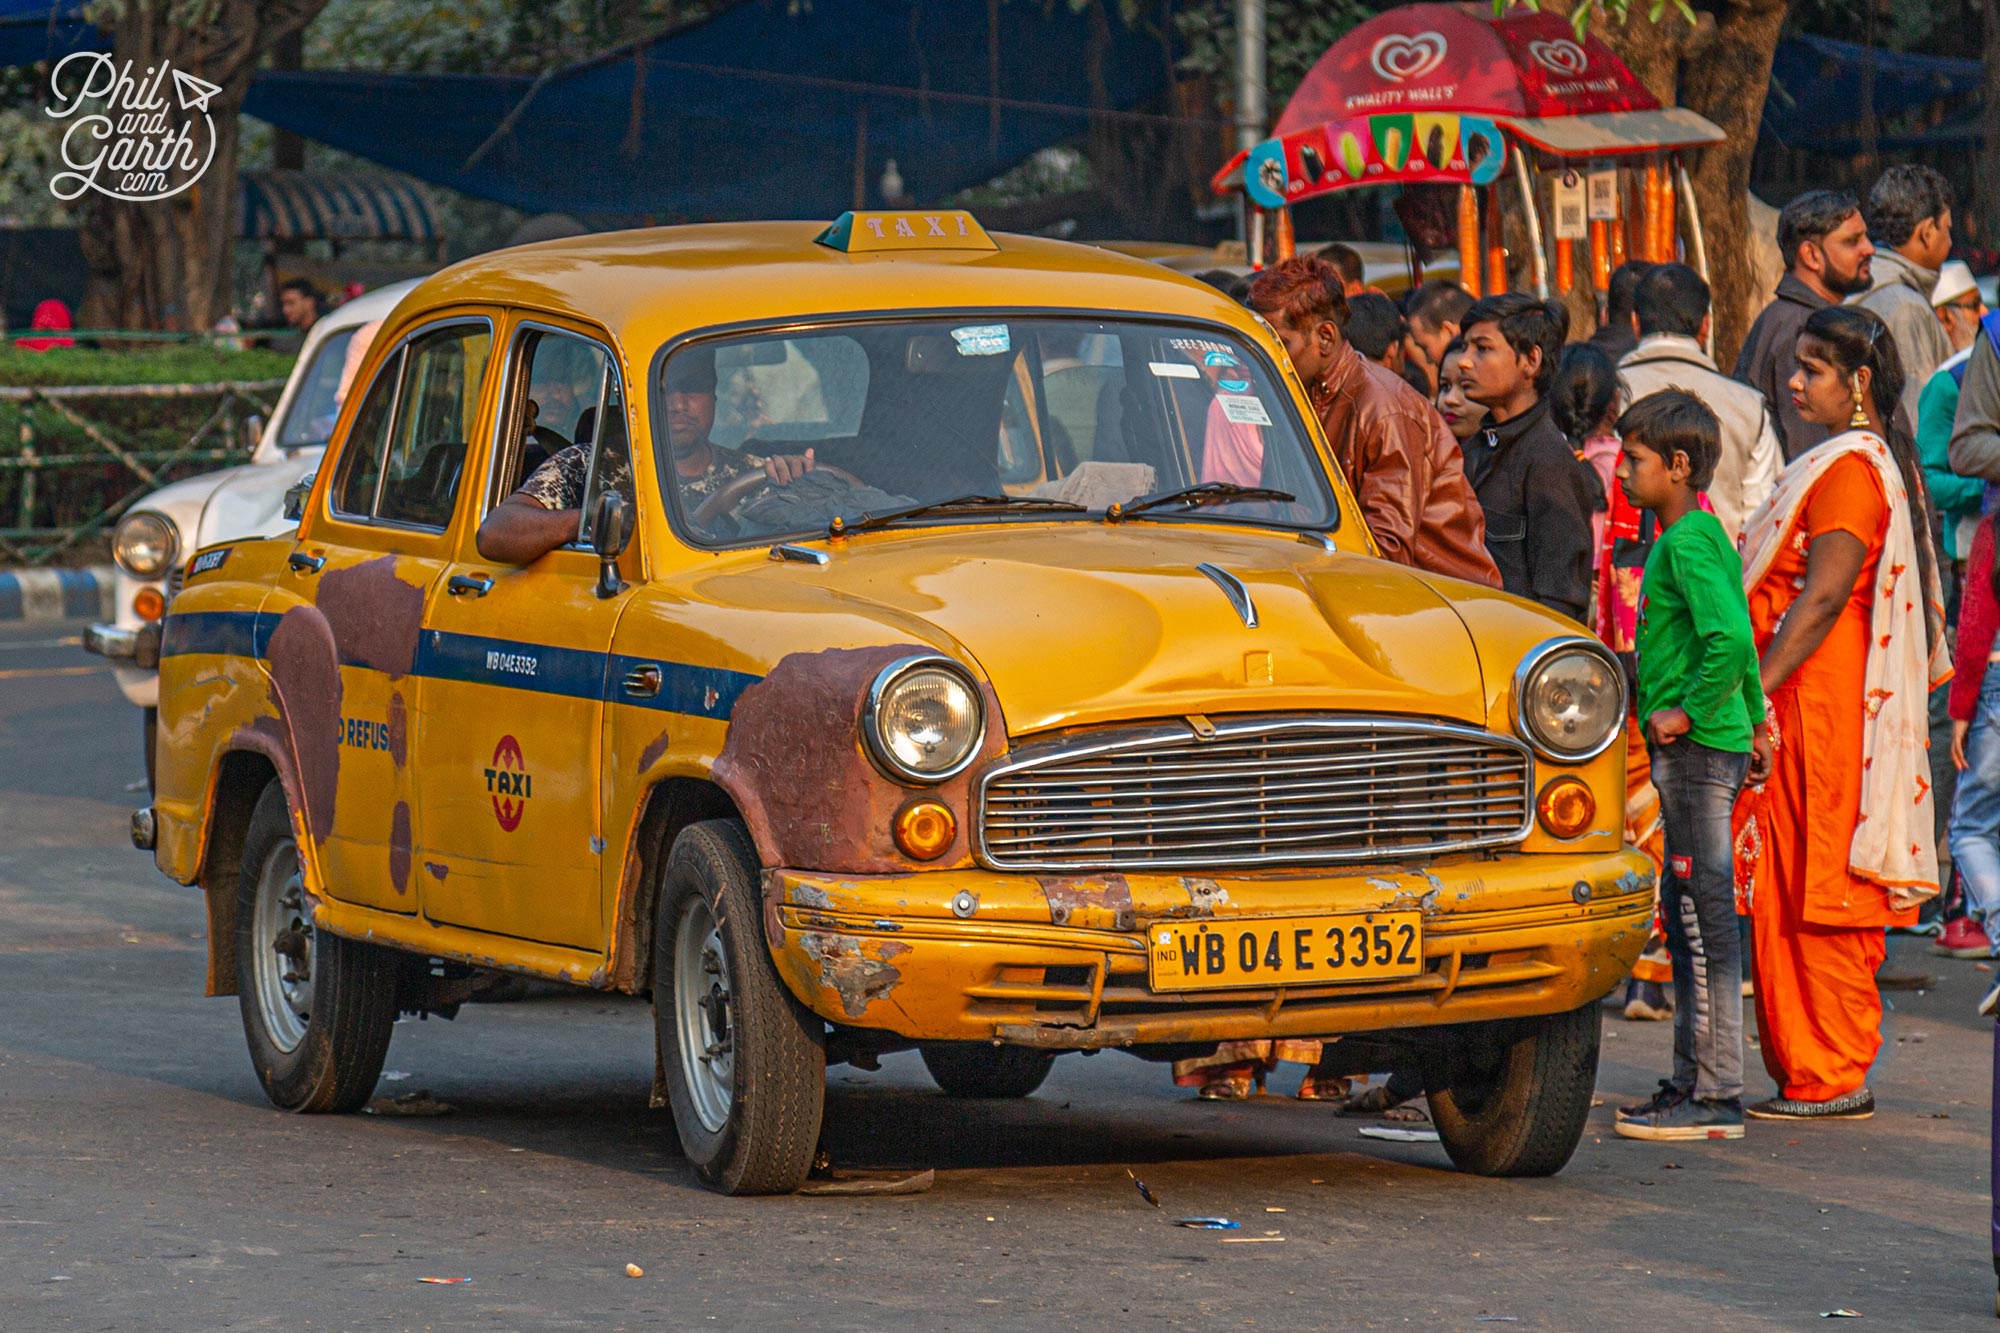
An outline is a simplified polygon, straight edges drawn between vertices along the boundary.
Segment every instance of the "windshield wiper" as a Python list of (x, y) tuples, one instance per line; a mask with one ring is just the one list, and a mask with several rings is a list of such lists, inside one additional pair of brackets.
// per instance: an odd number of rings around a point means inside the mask
[(1242, 486), (1234, 483), (1217, 481), (1203, 483), (1140, 499), (1125, 505), (1112, 505), (1105, 512), (1106, 522), (1114, 522), (1150, 511), (1176, 505), (1191, 509), (1211, 504), (1239, 501), (1262, 501), (1291, 502), (1297, 500), (1293, 494), (1270, 488)]
[(912, 505), (879, 513), (864, 513), (853, 521), (837, 516), (829, 526), (829, 535), (878, 529), (906, 519), (937, 514), (991, 512), (1089, 512), (1085, 505), (1044, 497), (970, 494), (954, 498)]

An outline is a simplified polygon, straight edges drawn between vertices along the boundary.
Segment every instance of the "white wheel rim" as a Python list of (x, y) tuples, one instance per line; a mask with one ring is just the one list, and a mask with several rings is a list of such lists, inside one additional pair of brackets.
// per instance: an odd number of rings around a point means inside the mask
[(719, 930), (705, 901), (693, 894), (681, 912), (676, 932), (673, 1005), (682, 1077), (697, 1116), (708, 1133), (719, 1133), (728, 1122), (733, 1102), (733, 985)]
[(306, 905), (296, 844), (287, 839), (271, 851), (260, 871), (253, 914), (251, 965), (259, 1014), (268, 1037), (281, 1052), (291, 1053), (304, 1041), (313, 1006), (313, 931)]

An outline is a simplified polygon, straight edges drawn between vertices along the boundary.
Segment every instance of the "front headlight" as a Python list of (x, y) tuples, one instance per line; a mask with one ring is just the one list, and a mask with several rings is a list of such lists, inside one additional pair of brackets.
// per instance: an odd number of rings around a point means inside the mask
[(171, 567), (178, 553), (179, 534), (173, 522), (160, 514), (142, 511), (129, 514), (120, 520), (114, 532), (112, 543), (113, 559), (126, 573), (137, 579), (154, 579)]
[(872, 682), (861, 726), (871, 758), (888, 776), (905, 782), (939, 783), (963, 770), (977, 754), (984, 732), (983, 702), (975, 685), (957, 665), (941, 657), (912, 657), (890, 664)]
[(1602, 753), (1620, 733), (1625, 719), (1625, 684), (1622, 670), (1606, 649), (1590, 640), (1566, 637), (1547, 641), (1530, 652), (1517, 670), (1513, 687), (1516, 729), (1545, 757), (1558, 763), (1579, 763)]

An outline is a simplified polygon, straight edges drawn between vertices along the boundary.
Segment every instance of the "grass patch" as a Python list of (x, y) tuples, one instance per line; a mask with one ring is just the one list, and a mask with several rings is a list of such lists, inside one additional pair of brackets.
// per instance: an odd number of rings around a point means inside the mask
[(20, 387), (31, 386), (188, 384), (236, 381), (282, 380), (289, 374), (295, 356), (256, 348), (238, 352), (218, 351), (208, 346), (185, 345), (129, 349), (58, 348), (43, 352), (28, 351), (0, 342), (0, 385)]

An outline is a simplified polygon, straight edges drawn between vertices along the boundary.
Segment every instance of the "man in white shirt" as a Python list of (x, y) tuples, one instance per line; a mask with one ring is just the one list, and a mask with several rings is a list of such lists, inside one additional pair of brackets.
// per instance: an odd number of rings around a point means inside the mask
[(1747, 518), (1773, 491), (1783, 458), (1769, 404), (1759, 391), (1722, 373), (1705, 349), (1711, 317), (1709, 285), (1692, 269), (1676, 262), (1652, 266), (1639, 280), (1634, 298), (1641, 341), (1619, 361), (1620, 382), (1628, 404), (1667, 388), (1685, 389), (1711, 408), (1721, 424), (1721, 455), (1707, 493), (1716, 515), (1733, 541)]

